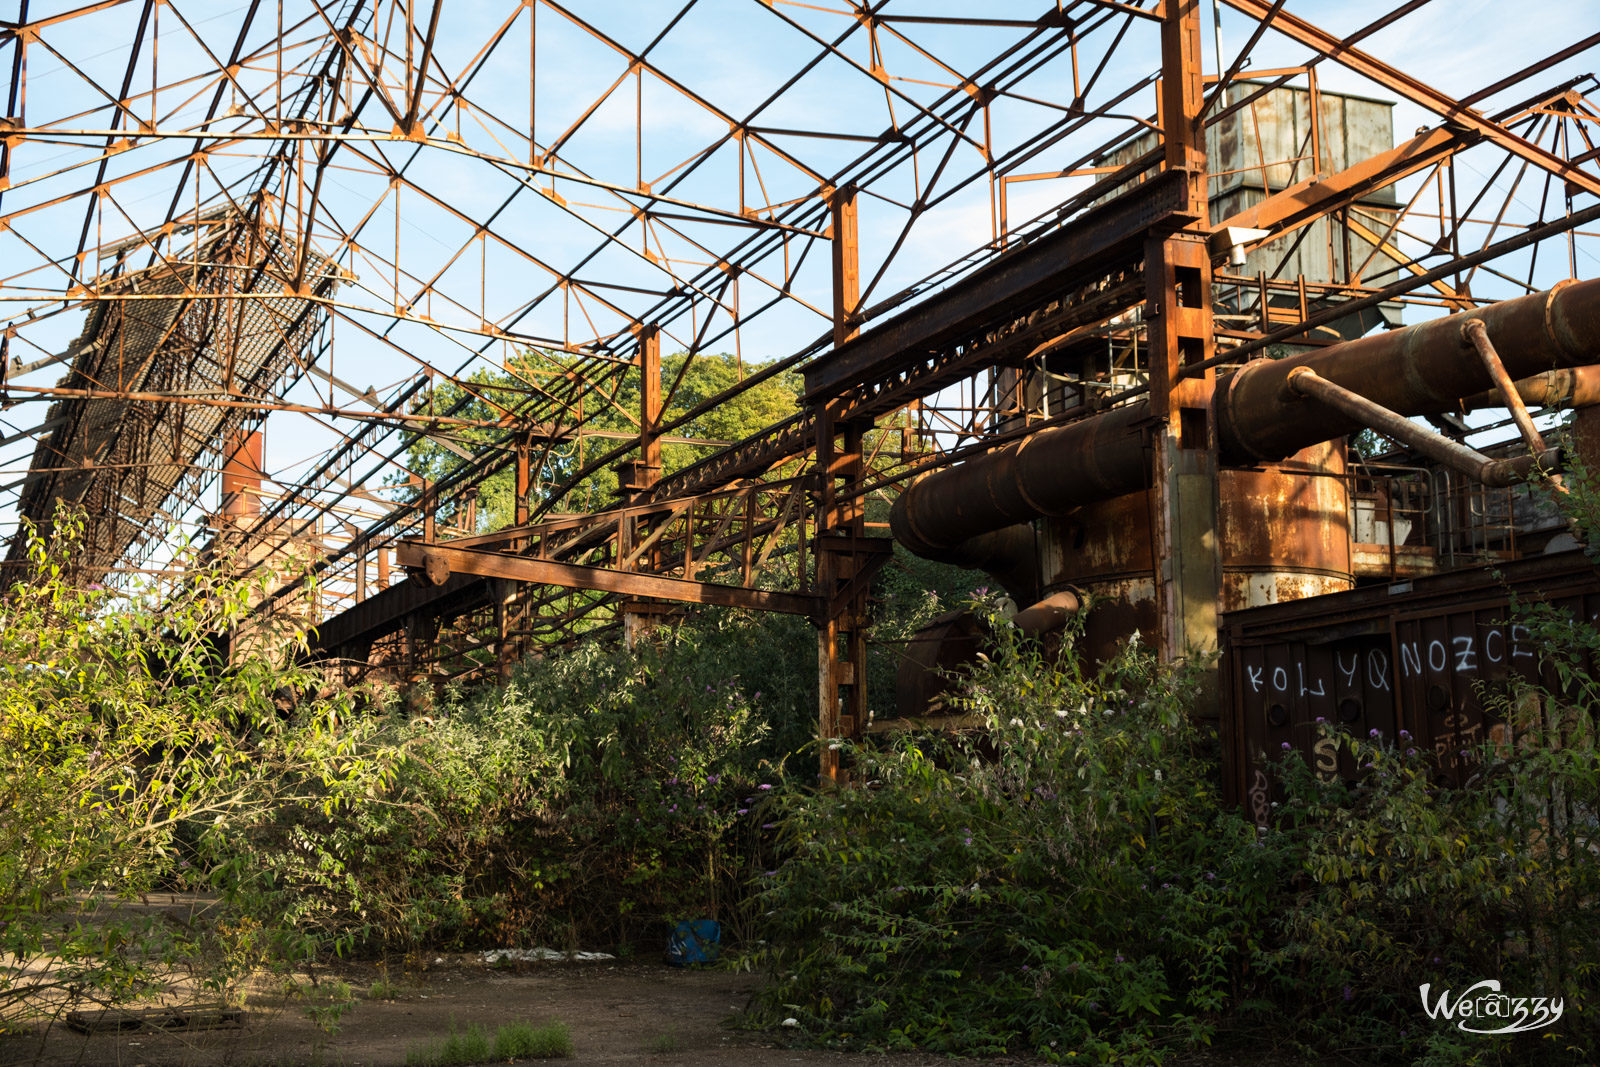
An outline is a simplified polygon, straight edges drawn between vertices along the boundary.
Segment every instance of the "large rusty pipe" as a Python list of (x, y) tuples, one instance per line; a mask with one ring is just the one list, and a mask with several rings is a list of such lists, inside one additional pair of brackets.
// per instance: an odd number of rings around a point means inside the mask
[[(1467, 322), (1479, 318), (1513, 379), (1592, 364), (1600, 355), (1600, 281), (1589, 280), (1280, 360), (1258, 360), (1218, 380), (1212, 409), (1223, 463), (1240, 465), (1279, 460), (1305, 447), (1362, 429), (1366, 424), (1348, 412), (1312, 401), (1289, 386), (1289, 374), (1302, 366), (1333, 383), (1407, 417), (1457, 410), (1461, 399), (1489, 390), (1494, 383), (1463, 330)], [(1142, 401), (1066, 426), (1044, 431), (992, 453), (927, 476), (903, 491), (890, 514), (894, 535), (911, 551), (934, 558), (977, 535), (1149, 487), (1151, 474), (1145, 431), (1151, 413)]]
[(927, 558), (969, 569), (981, 570), (996, 579), (1014, 601), (1021, 604), (1032, 604), (1040, 595), (1034, 527), (1026, 523), (1017, 523), (969, 537), (953, 546), (925, 546), (918, 553)]
[(1040, 637), (1065, 627), (1068, 620), (1082, 609), (1082, 600), (1077, 591), (1069, 589), (1060, 591), (1018, 612), (1012, 619), (1013, 625), (1020, 631), (1031, 636)]
[(890, 514), (893, 534), (908, 549), (927, 558), (941, 559), (971, 538), (1008, 525), (1028, 522), (1042, 515), (1059, 514), (1081, 504), (1122, 495), (1147, 485), (1149, 474), (1143, 425), (1148, 418), (1148, 404), (1141, 402), (1069, 425), (1042, 431), (999, 450), (927, 476), (900, 493)]
[[(1515, 389), (1524, 404), (1534, 407), (1555, 408), (1584, 408), (1600, 404), (1600, 365), (1587, 365), (1577, 367), (1547, 371), (1515, 382)], [(1496, 388), (1465, 398), (1460, 401), (1459, 411), (1470, 411), (1486, 408), (1505, 407), (1505, 400)]]
[(1460, 398), (1488, 390), (1495, 384), (1464, 331), (1468, 321), (1481, 320), (1509, 375), (1516, 380), (1556, 369), (1593, 363), (1600, 352), (1600, 280), (1567, 283), (1551, 290), (1280, 360), (1261, 360), (1246, 365), (1219, 383), (1213, 405), (1222, 462), (1240, 464), (1280, 459), (1303, 447), (1360, 430), (1364, 423), (1347, 412), (1306, 401), (1288, 386), (1289, 375), (1302, 366), (1380, 406), (1409, 417), (1443, 413), (1458, 408)]
[(1298, 367), (1289, 375), (1288, 382), (1295, 391), (1341, 411), (1390, 438), (1408, 444), (1418, 452), (1483, 484), (1494, 487), (1506, 487), (1524, 478), (1536, 466), (1555, 466), (1560, 453), (1547, 451), (1540, 440), (1537, 452), (1531, 455), (1509, 459), (1493, 459), (1469, 447), (1417, 424), (1321, 377), (1308, 367)]

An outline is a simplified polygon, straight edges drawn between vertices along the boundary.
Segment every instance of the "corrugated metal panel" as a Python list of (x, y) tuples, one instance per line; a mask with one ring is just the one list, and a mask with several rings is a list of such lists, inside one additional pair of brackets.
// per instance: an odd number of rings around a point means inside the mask
[(1541, 656), (1527, 627), (1513, 616), (1509, 598), (1545, 602), (1586, 621), (1600, 620), (1600, 572), (1582, 552), (1569, 552), (1506, 564), (1225, 614), (1222, 634), (1224, 702), (1223, 728), (1225, 793), (1254, 817), (1264, 818), (1273, 796), (1266, 765), (1288, 747), (1299, 750), (1323, 776), (1354, 779), (1357, 768), (1336, 762), (1331, 744), (1317, 742), (1319, 716), (1362, 734), (1374, 729), (1391, 741), (1406, 729), (1414, 745), (1435, 754), (1440, 781), (1458, 786), (1472, 777), (1471, 753), (1502, 724), (1493, 707), (1486, 711), (1481, 693), (1512, 676), (1554, 683), (1541, 673)]

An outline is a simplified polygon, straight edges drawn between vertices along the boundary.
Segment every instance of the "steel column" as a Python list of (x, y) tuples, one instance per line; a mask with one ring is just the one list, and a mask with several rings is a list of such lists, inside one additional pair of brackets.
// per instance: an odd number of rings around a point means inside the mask
[(1155, 488), (1154, 536), (1157, 602), (1161, 623), (1157, 648), (1165, 661), (1206, 654), (1215, 649), (1221, 582), (1216, 451), (1209, 415), (1213, 379), (1209, 370), (1204, 377), (1183, 379), (1184, 367), (1205, 362), (1214, 352), (1211, 263), (1206, 241), (1209, 232), (1205, 150), (1201, 120), (1203, 105), (1199, 0), (1167, 0), (1162, 9), (1162, 125), (1166, 169), (1187, 172), (1187, 213), (1197, 221), (1172, 236), (1153, 235), (1146, 243), (1145, 267), (1150, 370), (1150, 413), (1153, 417), (1152, 482)]

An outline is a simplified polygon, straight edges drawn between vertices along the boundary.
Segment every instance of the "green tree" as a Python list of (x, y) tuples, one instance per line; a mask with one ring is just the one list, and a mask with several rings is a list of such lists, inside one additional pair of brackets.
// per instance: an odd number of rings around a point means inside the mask
[[(557, 487), (598, 456), (612, 450), (640, 431), (641, 379), (639, 368), (628, 368), (619, 381), (587, 391), (580, 409), (564, 417), (569, 424), (581, 421), (581, 426), (560, 440), (538, 445), (546, 451), (535, 459), (537, 486)], [(505, 372), (479, 371), (468, 378), (466, 385), (449, 382), (439, 385), (425, 403), (433, 409), (462, 419), (497, 422), (541, 408), (541, 399), (555, 393), (561, 380), (584, 369), (578, 360), (544, 352), (529, 352)], [(787, 371), (753, 385), (669, 432), (669, 437), (686, 439), (662, 444), (663, 471), (669, 474), (703, 458), (725, 442), (737, 441), (796, 412), (802, 383), (798, 374)], [(746, 370), (732, 354), (676, 354), (662, 358), (663, 423), (676, 419), (746, 378)], [(448, 477), (467, 461), (461, 451), (479, 455), (486, 449), (511, 448), (510, 431), (502, 426), (468, 427), (447, 436), (419, 437), (408, 451), (408, 468), (432, 482)], [(511, 525), (514, 512), (514, 471), (509, 465), (479, 483), (478, 527), (484, 531)], [(618, 475), (609, 466), (584, 478), (560, 506), (562, 510), (598, 510), (616, 502)]]

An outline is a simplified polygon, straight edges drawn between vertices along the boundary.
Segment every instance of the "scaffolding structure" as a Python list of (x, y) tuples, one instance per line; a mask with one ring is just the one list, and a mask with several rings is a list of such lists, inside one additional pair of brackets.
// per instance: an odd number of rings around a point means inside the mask
[[(0, 26), (0, 68), (9, 72), (0, 136), (0, 516), (11, 544), (6, 581), (22, 578), (21, 538), (62, 500), (87, 510), (93, 542), (77, 564), (84, 582), (170, 569), (174, 537), (214, 538), (225, 510), (207, 495), (249, 431), (266, 426), (265, 475), (226, 520), (244, 539), (314, 549), (320, 646), (343, 659), (434, 681), (497, 671), (535, 647), (615, 631), (634, 637), (677, 603), (710, 603), (805, 615), (818, 626), (821, 735), (862, 730), (868, 592), (891, 544), (871, 505), (918, 478), (1083, 419), (1143, 403), (1153, 492), (1168, 503), (1154, 532), (1163, 649), (1171, 656), (1216, 640), (1215, 566), (1180, 526), (1206, 455), (1211, 385), (1230, 367), (1547, 289), (1558, 279), (1597, 274), (1600, 34), (1580, 25), (1546, 50), (1429, 85), (1407, 45), (1439, 28), (1429, 0), (1405, 0), (1361, 26), (1344, 6), (1270, 0), (1042, 0), (975, 17), (933, 0), (635, 4), (524, 0), (455, 11), (450, 0), (254, 0), (223, 12), (195, 0), (23, 1)], [(791, 371), (804, 375), (801, 410), (740, 440), (707, 446), (691, 436), (694, 420)], [(1424, 125), (1390, 145), (1354, 133), (1351, 99), (1388, 100)], [(739, 370), (729, 387), (686, 409), (678, 395), (688, 367), (724, 352)], [(483, 530), (477, 497), (487, 478), (509, 469), (515, 486), (511, 525)], [(421, 442), (454, 456), (444, 478), (407, 467)], [(664, 469), (663, 442), (701, 443), (691, 465)], [(615, 500), (582, 497), (588, 478), (616, 470)], [(620, 409), (634, 430), (606, 429)]]

